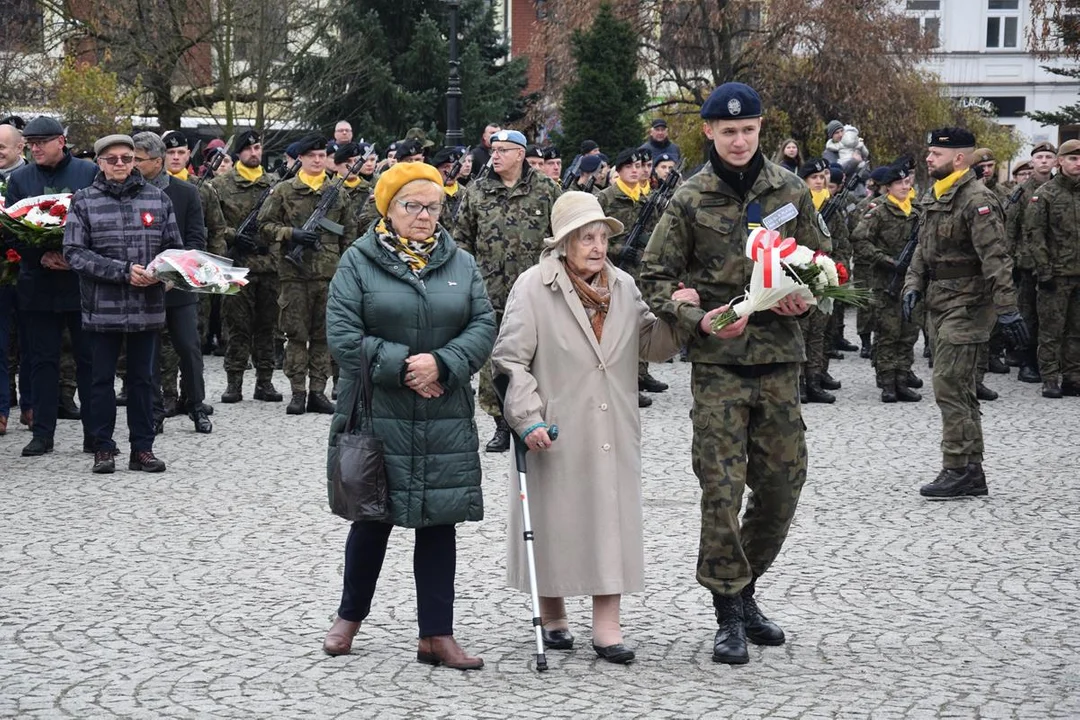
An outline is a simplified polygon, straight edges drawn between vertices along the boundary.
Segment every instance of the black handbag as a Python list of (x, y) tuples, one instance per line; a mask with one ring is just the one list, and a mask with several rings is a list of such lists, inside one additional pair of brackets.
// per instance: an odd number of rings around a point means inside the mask
[[(338, 435), (336, 447), (332, 448), (329, 466), (328, 491), (330, 509), (336, 515), (350, 521), (370, 521), (389, 522), (391, 518), (389, 495), (382, 439), (373, 434), (372, 407), (373, 386), (366, 356), (362, 356), (360, 373), (348, 414), (344, 431)], [(360, 410), (360, 428), (355, 427), (354, 419), (357, 415), (358, 405)]]

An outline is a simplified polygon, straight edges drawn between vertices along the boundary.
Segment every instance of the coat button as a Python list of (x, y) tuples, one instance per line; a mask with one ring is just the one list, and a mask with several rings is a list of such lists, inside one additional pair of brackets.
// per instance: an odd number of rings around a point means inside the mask
[(608, 409), (608, 404), (606, 403), (602, 403), (600, 406), (601, 411), (607, 411)]
[(602, 450), (606, 452), (610, 450), (610, 444), (605, 443), (602, 447)]
[(601, 371), (605, 370), (605, 365), (602, 363), (601, 363), (597, 366), (599, 371), (600, 369)]

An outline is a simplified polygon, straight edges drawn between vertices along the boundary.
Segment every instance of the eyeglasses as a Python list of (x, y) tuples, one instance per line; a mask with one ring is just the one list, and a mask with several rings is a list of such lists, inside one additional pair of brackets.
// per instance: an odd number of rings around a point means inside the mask
[(404, 208), (407, 214), (411, 216), (417, 216), (422, 212), (426, 212), (431, 217), (438, 217), (441, 213), (443, 207), (443, 203), (434, 203), (427, 205), (417, 202), (398, 200), (397, 203)]
[(120, 165), (127, 165), (132, 164), (135, 160), (134, 155), (123, 155), (119, 156), (102, 156), (98, 159), (109, 165), (115, 166)]
[(491, 147), (491, 155), (505, 155), (514, 152), (518, 150), (524, 150), (523, 148), (517, 147)]
[(148, 162), (152, 160), (159, 159), (157, 158), (144, 157), (134, 156), (134, 163), (141, 163)]
[(47, 144), (57, 139), (62, 136), (54, 136), (46, 138), (26, 138), (26, 143), (29, 147), (42, 146)]

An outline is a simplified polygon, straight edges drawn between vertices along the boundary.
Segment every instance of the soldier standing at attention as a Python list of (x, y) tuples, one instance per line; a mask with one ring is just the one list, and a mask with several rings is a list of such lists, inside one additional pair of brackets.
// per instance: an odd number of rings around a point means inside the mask
[(1058, 173), (1036, 190), (1025, 210), (1025, 233), (1028, 237), (1038, 284), (1037, 304), (1039, 325), (1038, 352), (1039, 369), (1043, 383), (1042, 395), (1048, 398), (1060, 398), (1064, 395), (1080, 396), (1080, 224), (1080, 139), (1063, 142), (1057, 153)]
[[(287, 339), (284, 371), (290, 382), (292, 396), (286, 410), (287, 414), (298, 415), (307, 411), (332, 414), (335, 408), (325, 394), (325, 387), (331, 372), (331, 363), (326, 337), (326, 308), (328, 288), (340, 258), (340, 237), (356, 238), (356, 223), (343, 196), (339, 195), (326, 214), (326, 219), (343, 227), (340, 235), (325, 228), (306, 230), (302, 228), (320, 202), (327, 183), (325, 139), (317, 135), (309, 135), (300, 141), (297, 149), (301, 166), (296, 177), (275, 187), (259, 215), (260, 232), (277, 262), (280, 286), (279, 304), (281, 328)], [(284, 258), (296, 246), (302, 246), (302, 266), (298, 267)]]
[[(543, 246), (543, 239), (551, 236), (550, 222), (551, 208), (561, 191), (557, 184), (525, 162), (527, 141), (522, 133), (512, 130), (500, 130), (491, 136), (492, 172), (472, 181), (464, 195), (452, 235), (459, 246), (474, 256), (487, 285), (488, 294), (495, 311), (497, 326), (501, 321), (510, 289), (520, 273), (536, 264)], [(486, 447), (486, 452), (505, 452), (510, 447), (510, 430), (499, 412), (489, 361), (480, 372), (479, 397), (481, 407), (496, 420), (496, 432)]]
[(931, 131), (927, 161), (930, 176), (936, 181), (921, 201), (923, 219), (915, 254), (906, 276), (902, 307), (904, 320), (911, 322), (916, 304), (925, 297), (928, 327), (934, 342), (933, 388), (943, 422), (943, 468), (934, 481), (920, 488), (920, 494), (933, 500), (986, 495), (988, 491), (982, 464), (984, 450), (976, 378), (979, 344), (988, 342), (996, 318), (1013, 347), (1026, 346), (1029, 332), (1017, 309), (1012, 277), (1012, 263), (1005, 244), (1003, 211), (992, 192), (977, 180), (969, 165), (977, 142), (971, 131), (953, 127)]
[[(759, 148), (762, 109), (759, 95), (747, 85), (728, 82), (714, 90), (700, 110), (709, 140), (709, 161), (677, 190), (651, 237), (644, 258), (641, 287), (655, 313), (688, 335), (688, 356), (693, 365), (691, 387), (694, 401), (692, 463), (702, 489), (700, 543), (696, 579), (712, 593), (719, 629), (714, 638), (713, 661), (731, 664), (748, 663), (747, 641), (776, 646), (785, 642), (783, 630), (764, 616), (755, 601), (756, 579), (768, 569), (779, 553), (793, 517), (806, 476), (807, 460), (804, 426), (797, 392), (800, 364), (806, 359), (797, 317), (809, 308), (796, 294), (786, 297), (772, 310), (753, 314), (715, 333), (710, 323), (749, 285), (753, 263), (743, 255), (747, 232), (769, 220), (782, 236), (819, 250), (824, 240), (809, 190), (796, 176), (765, 159)], [(671, 299), (681, 281), (700, 292), (700, 307)], [(746, 486), (753, 490), (740, 524), (742, 499)]]

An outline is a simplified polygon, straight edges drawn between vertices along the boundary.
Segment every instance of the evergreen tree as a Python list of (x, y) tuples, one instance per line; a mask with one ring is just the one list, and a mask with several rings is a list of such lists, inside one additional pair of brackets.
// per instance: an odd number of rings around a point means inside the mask
[[(1045, 112), (1031, 112), (1025, 113), (1026, 116), (1045, 126), (1056, 126), (1080, 124), (1080, 102), (1069, 105), (1063, 106), (1054, 111)], [(1074, 68), (1056, 68), (1044, 66), (1044, 69), (1056, 75), (1080, 80), (1080, 69)]]
[(643, 142), (645, 134), (640, 115), (647, 102), (646, 84), (636, 77), (638, 62), (638, 39), (633, 27), (615, 16), (610, 5), (606, 3), (601, 6), (591, 27), (585, 31), (576, 31), (571, 38), (572, 53), (576, 64), (575, 79), (565, 88), (561, 108), (562, 135), (561, 140), (568, 153), (586, 139), (595, 140), (605, 152), (611, 155), (626, 147), (636, 147)]

